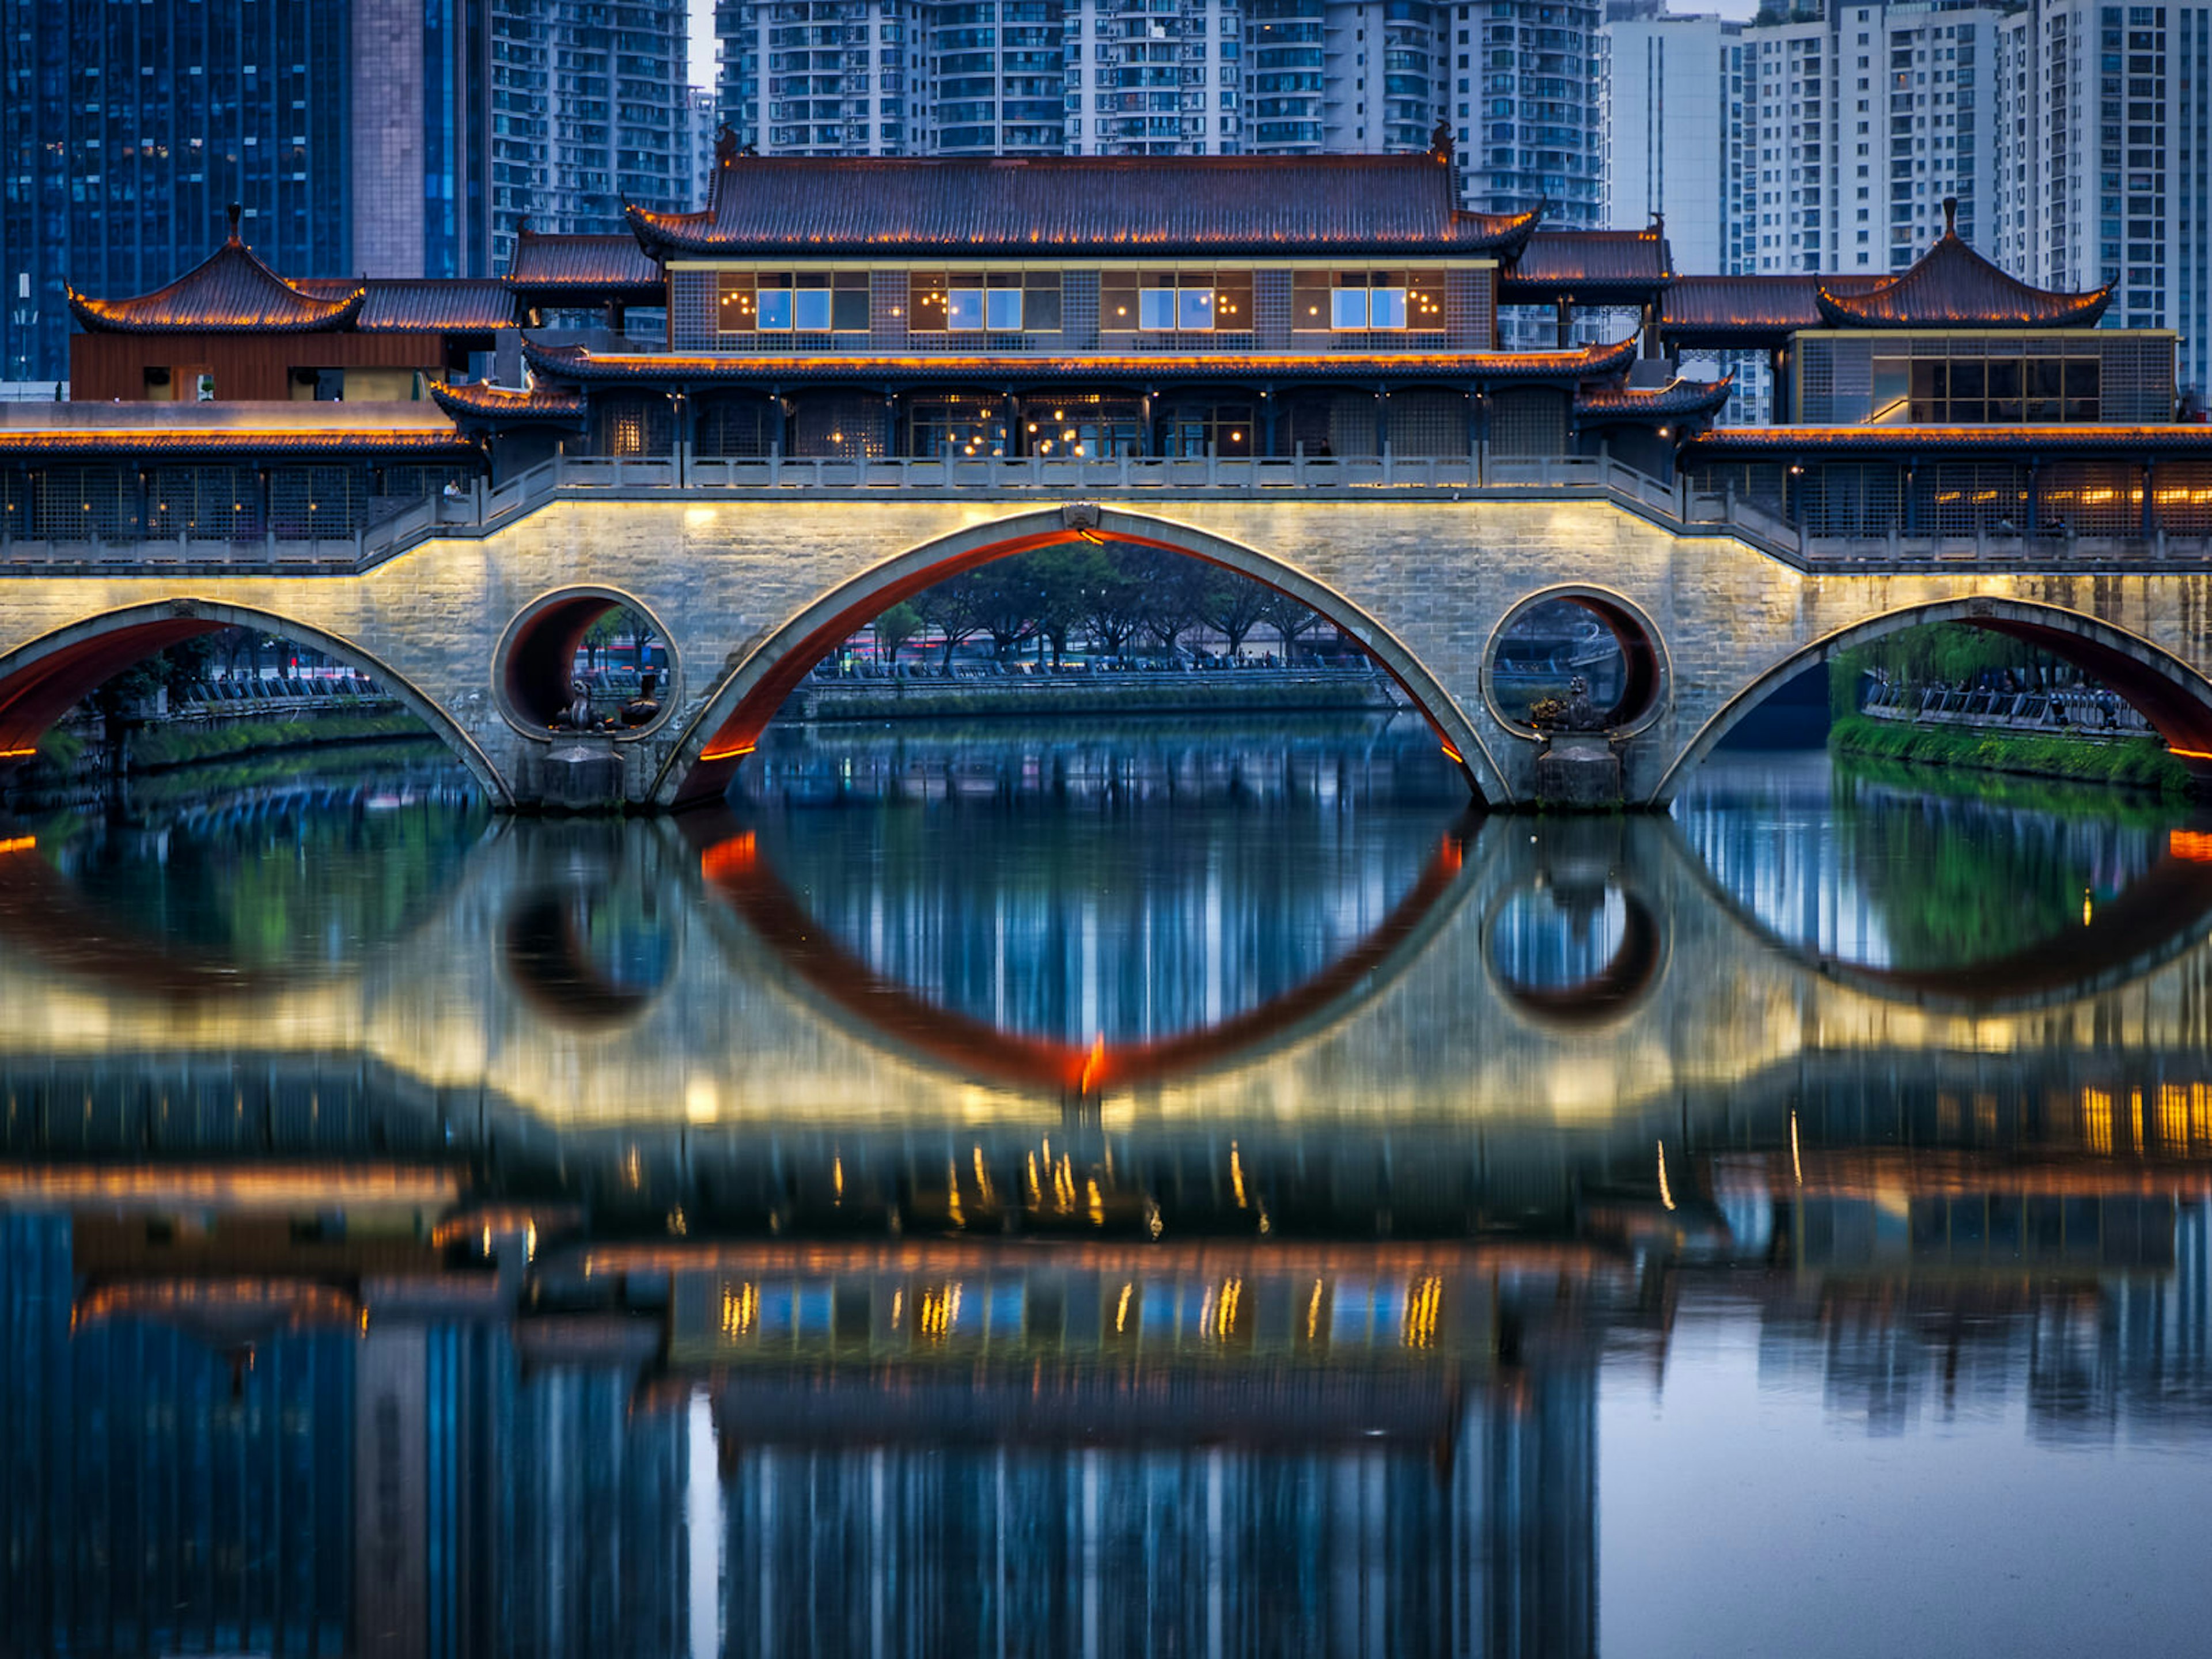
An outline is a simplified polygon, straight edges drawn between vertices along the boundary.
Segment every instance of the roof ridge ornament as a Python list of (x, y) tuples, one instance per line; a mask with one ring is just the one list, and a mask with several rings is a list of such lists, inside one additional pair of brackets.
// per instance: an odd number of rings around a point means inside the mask
[(1431, 134), (1430, 154), (1441, 163), (1449, 165), (1454, 161), (1455, 153), (1454, 132), (1447, 118), (1441, 112)]
[(718, 167), (732, 166), (738, 152), (738, 143), (734, 131), (726, 121), (719, 127), (715, 135), (714, 150), (714, 161)]
[(226, 205), (226, 214), (228, 227), (227, 240), (231, 244), (243, 246), (240, 232), (240, 222), (242, 216), (242, 203), (234, 200)]
[(1948, 238), (1957, 237), (1956, 223), (1959, 202), (1954, 194), (1947, 196), (1942, 202), (1945, 222), (1944, 235)]

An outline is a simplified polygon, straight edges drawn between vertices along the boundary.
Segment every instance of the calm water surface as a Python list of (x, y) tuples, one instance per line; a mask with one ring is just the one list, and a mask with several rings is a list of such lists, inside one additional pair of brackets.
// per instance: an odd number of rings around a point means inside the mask
[(2212, 824), (2177, 808), (2033, 785), (1833, 769), (1825, 755), (1723, 757), (1666, 818), (1480, 818), (1422, 734), (1370, 722), (1280, 721), (790, 736), (765, 748), (727, 809), (666, 823), (499, 822), (459, 775), (424, 760), (271, 775), (0, 830), (0, 1653), (441, 1654), (2197, 1654), (2212, 1606)]

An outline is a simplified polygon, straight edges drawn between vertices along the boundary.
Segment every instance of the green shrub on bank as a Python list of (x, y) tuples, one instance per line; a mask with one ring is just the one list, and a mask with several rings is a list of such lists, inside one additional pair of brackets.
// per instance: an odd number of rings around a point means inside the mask
[(310, 747), (329, 743), (429, 736), (421, 721), (408, 713), (394, 711), (381, 714), (325, 715), (307, 720), (280, 721), (237, 721), (198, 730), (170, 726), (148, 728), (135, 734), (130, 749), (132, 770), (159, 769), (250, 752)]
[(2188, 771), (2158, 738), (2147, 737), (2101, 744), (2069, 737), (1988, 732), (1875, 720), (1858, 714), (1838, 718), (1831, 728), (1830, 747), (1838, 752), (1926, 765), (1962, 767), (2124, 787), (2185, 799), (2191, 792)]

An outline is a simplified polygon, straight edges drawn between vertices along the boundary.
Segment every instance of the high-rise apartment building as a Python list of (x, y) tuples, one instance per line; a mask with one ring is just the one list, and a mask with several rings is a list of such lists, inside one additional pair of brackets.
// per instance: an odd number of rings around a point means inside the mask
[(1458, 147), (1462, 200), (1477, 211), (1519, 213), (1544, 206), (1549, 223), (1590, 226), (1600, 222), (1601, 183), (1602, 9), (1596, 0), (1492, 0), (1450, 8), (1450, 118), (1461, 135)]
[(1742, 24), (1713, 15), (1666, 14), (1648, 4), (1609, 17), (1604, 30), (1604, 98), (1601, 119), (1603, 225), (1628, 229), (1662, 219), (1675, 268), (1698, 273), (1746, 270), (1752, 250), (1737, 188), (1746, 144)]
[(491, 0), (489, 24), (493, 191), (490, 252), (495, 269), (506, 267), (522, 219), (541, 232), (594, 232), (620, 222), (624, 200), (667, 211), (692, 205), (696, 156), (687, 88), (688, 20), (684, 0)]
[(2002, 264), (2030, 282), (2086, 289), (2115, 279), (2119, 286), (2107, 319), (2118, 326), (2172, 328), (2179, 336), (2179, 386), (2201, 406), (2212, 391), (2212, 4), (2107, 5), (2087, 0), (2037, 0), (2004, 19), (2000, 32), (2000, 94), (2004, 101), (1993, 202), (1992, 251)]

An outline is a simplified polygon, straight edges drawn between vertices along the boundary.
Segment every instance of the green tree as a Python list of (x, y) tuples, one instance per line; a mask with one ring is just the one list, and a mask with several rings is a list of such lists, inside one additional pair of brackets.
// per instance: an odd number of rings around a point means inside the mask
[(1281, 643), (1283, 658), (1287, 665), (1295, 653), (1296, 641), (1321, 624), (1322, 617), (1310, 606), (1285, 592), (1268, 589), (1261, 607), (1261, 620), (1276, 633)]
[(872, 625), (879, 657), (887, 666), (895, 666), (900, 650), (922, 629), (924, 621), (914, 605), (902, 600), (878, 615)]
[(1119, 656), (1144, 624), (1146, 599), (1145, 573), (1114, 550), (1093, 547), (1078, 556), (1073, 573), (1079, 588), (1074, 602), (1079, 623), (1092, 647), (1109, 656)]

